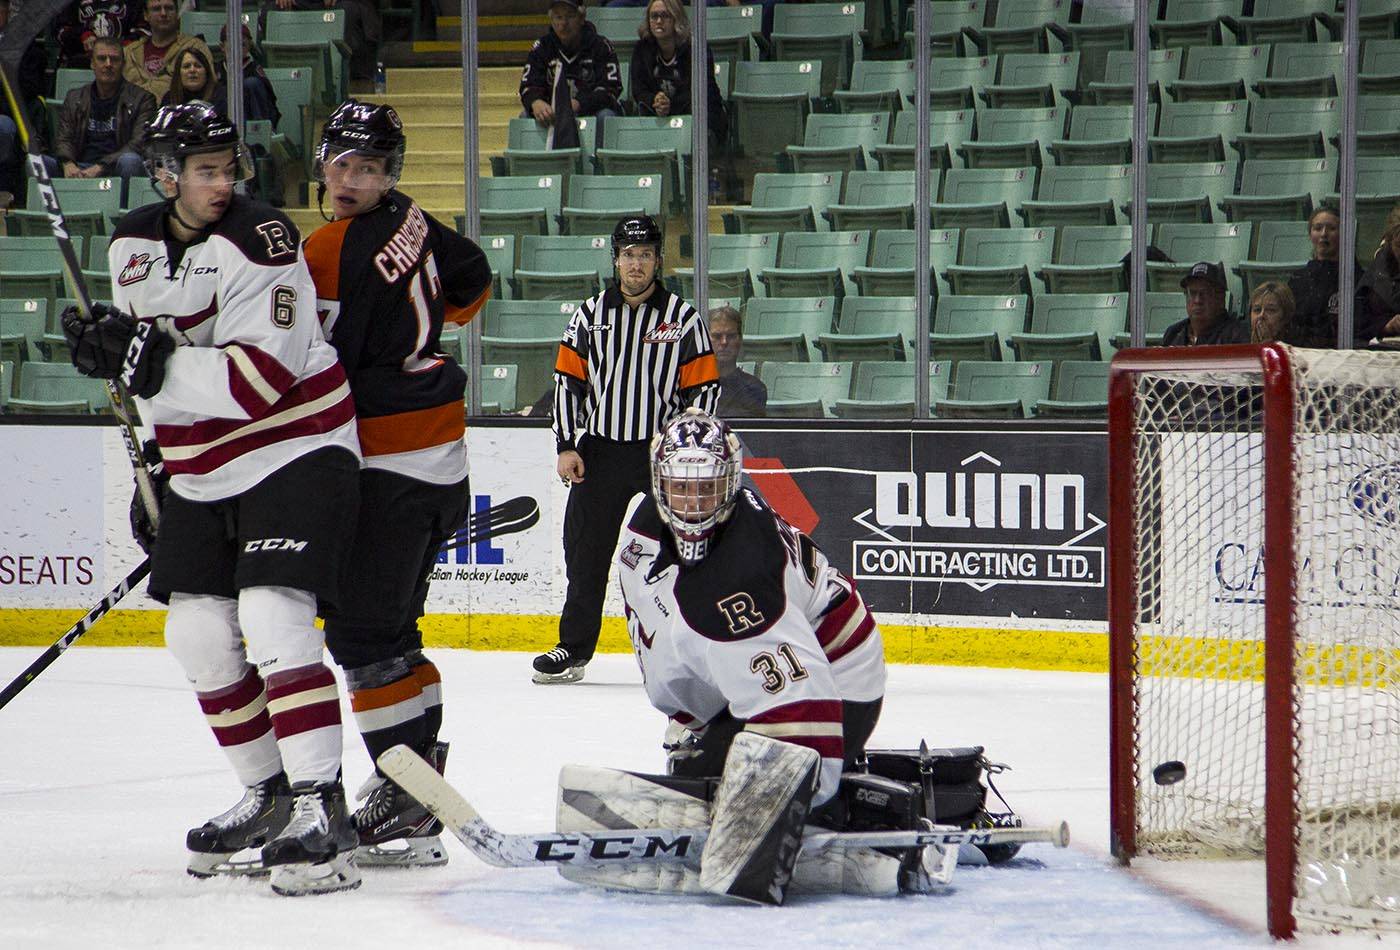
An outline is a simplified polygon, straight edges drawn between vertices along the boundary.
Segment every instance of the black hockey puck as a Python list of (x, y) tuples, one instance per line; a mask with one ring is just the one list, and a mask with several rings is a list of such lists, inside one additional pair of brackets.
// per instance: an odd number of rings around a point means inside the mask
[(1153, 782), (1161, 786), (1173, 785), (1183, 780), (1186, 776), (1186, 767), (1182, 761), (1170, 760), (1159, 764), (1152, 769)]

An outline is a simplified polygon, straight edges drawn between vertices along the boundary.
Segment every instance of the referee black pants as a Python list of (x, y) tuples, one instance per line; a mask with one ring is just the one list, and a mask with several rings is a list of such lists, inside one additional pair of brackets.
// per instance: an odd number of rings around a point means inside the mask
[(567, 583), (567, 593), (559, 624), (559, 640), (575, 659), (591, 659), (599, 637), (604, 600), (613, 556), (626, 512), (634, 495), (650, 492), (648, 441), (620, 442), (589, 435), (581, 439), (578, 450), (584, 464), (584, 479), (570, 488), (565, 514), (563, 536)]

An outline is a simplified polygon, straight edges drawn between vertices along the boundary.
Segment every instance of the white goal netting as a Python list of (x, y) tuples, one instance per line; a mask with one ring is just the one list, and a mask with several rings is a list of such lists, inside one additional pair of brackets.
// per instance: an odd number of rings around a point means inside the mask
[[(1140, 851), (1166, 857), (1263, 856), (1266, 782), (1288, 782), (1297, 812), (1294, 913), (1302, 920), (1367, 927), (1400, 925), (1400, 354), (1293, 350), (1294, 437), (1278, 448), (1292, 453), (1296, 472), (1294, 497), (1266, 497), (1264, 471), (1266, 446), (1262, 373), (1179, 368), (1134, 377), (1136, 604), (1133, 642), (1137, 845)], [(1295, 728), (1291, 775), (1269, 774), (1265, 766), (1265, 580), (1284, 575), (1290, 559), (1295, 570), (1292, 703)], [(1297, 521), (1291, 551), (1265, 551), (1265, 515), (1270, 505), (1290, 507)], [(1153, 767), (1171, 760), (1186, 764), (1186, 778), (1175, 784), (1154, 783)]]

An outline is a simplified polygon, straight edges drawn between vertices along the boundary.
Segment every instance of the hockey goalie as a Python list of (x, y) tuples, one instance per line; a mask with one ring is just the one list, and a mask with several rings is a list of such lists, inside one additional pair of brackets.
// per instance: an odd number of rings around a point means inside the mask
[[(709, 827), (698, 870), (680, 863), (593, 869), (560, 866), (566, 878), (605, 887), (671, 893), (712, 893), (777, 905), (790, 890), (878, 895), (929, 891), (949, 881), (960, 855), (957, 847), (802, 849), (804, 830), (811, 825), (838, 832), (1020, 826), (1014, 814), (987, 812), (983, 771), (995, 771), (978, 748), (913, 752), (865, 750), (880, 713), (886, 678), (881, 635), (853, 582), (830, 565), (811, 539), (782, 520), (755, 491), (740, 486), (743, 450), (725, 423), (696, 408), (675, 417), (653, 441), (650, 458), (652, 497), (640, 505), (623, 537), (618, 558), (627, 624), (650, 702), (671, 719), (666, 738), (668, 775), (649, 775), (572, 765), (561, 772), (558, 826), (562, 833), (624, 828)], [(962, 847), (962, 860), (1004, 862), (1017, 851), (1015, 844)]]

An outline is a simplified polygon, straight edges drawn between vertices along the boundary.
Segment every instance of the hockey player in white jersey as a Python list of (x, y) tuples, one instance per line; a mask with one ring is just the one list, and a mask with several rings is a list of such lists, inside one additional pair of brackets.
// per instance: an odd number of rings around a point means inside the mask
[[(123, 381), (134, 395), (144, 424), (153, 430), (168, 479), (155, 538), (138, 511), (132, 522), (152, 558), (150, 594), (170, 605), (164, 635), (245, 792), (235, 807), (187, 833), (191, 872), (197, 876), (271, 869), (274, 892), (300, 894), (353, 888), (360, 880), (351, 858), (359, 840), (348, 816), (340, 778), (341, 724), (337, 681), (322, 661), (324, 637), (314, 624), (318, 600), (333, 603), (357, 512), (359, 452), (353, 401), (335, 352), (324, 339), (316, 311), (316, 295), (295, 227), (282, 213), (234, 193), (249, 167), (236, 129), (202, 102), (161, 108), (149, 128), (147, 168), (169, 199), (132, 211), (117, 226), (108, 251), (115, 298), (85, 318), (73, 307), (62, 318), (75, 366), (89, 376)], [(261, 847), (260, 861), (233, 863), (235, 852)]]

